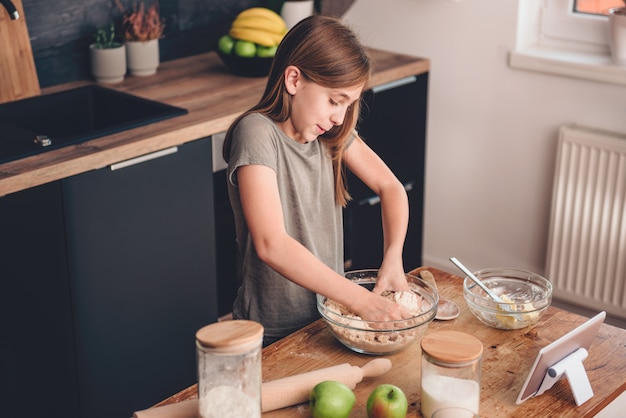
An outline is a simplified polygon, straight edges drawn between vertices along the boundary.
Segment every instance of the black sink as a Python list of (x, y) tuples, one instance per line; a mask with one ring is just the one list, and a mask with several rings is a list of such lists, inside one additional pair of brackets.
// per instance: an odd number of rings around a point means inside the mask
[(150, 100), (96, 85), (90, 85), (61, 92), (39, 96), (12, 102), (0, 104), (0, 164), (71, 145), (188, 113), (185, 109)]

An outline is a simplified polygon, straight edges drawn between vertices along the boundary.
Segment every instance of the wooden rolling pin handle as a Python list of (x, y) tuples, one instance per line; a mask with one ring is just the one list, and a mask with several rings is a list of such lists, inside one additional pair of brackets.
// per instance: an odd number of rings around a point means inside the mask
[(370, 361), (360, 368), (362, 372), (362, 377), (373, 377), (380, 376), (386, 373), (391, 370), (392, 364), (390, 360), (385, 358), (380, 358)]
[(354, 389), (357, 383), (361, 382), (364, 377), (372, 377), (379, 376), (388, 372), (391, 368), (391, 363), (390, 359), (380, 358), (369, 362), (362, 367), (354, 366), (346, 363), (268, 382), (262, 383), (262, 412), (270, 411), (301, 403), (308, 401), (310, 393), (314, 386), (319, 383), (326, 380), (333, 380), (341, 382)]

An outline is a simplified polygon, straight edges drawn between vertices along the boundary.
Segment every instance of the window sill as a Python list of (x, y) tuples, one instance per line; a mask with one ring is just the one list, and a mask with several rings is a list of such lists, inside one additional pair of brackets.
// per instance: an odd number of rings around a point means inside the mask
[(546, 73), (613, 84), (626, 85), (626, 66), (619, 66), (613, 63), (608, 55), (579, 52), (541, 46), (535, 46), (521, 50), (511, 51), (509, 58), (510, 67), (519, 69)]

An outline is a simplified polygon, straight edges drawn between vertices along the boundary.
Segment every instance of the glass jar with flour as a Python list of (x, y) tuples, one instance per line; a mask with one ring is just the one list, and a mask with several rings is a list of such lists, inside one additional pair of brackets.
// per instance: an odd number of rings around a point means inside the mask
[[(483, 348), (482, 343), (476, 338), (468, 334), (456, 331), (439, 331), (426, 335), (421, 342), (422, 353), (421, 370), (421, 411), (424, 418), (431, 418), (434, 412), (446, 407), (459, 407), (467, 409), (477, 415), (479, 411), (480, 397), (481, 368)], [(448, 418), (461, 418), (457, 415), (453, 414)], [(475, 415), (471, 414), (470, 418)]]
[(263, 333), (264, 329), (261, 324), (253, 321), (241, 320), (234, 320), (215, 323), (204, 327), (196, 332), (196, 347), (198, 371), (198, 385), (199, 413), (201, 418), (239, 418), (244, 417), (257, 418), (261, 416), (261, 354)]

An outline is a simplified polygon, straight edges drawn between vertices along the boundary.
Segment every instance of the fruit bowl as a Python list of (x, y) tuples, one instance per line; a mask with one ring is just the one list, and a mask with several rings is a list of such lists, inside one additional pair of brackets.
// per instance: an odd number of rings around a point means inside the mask
[(483, 323), (494, 328), (508, 330), (524, 328), (536, 324), (545, 311), (551, 305), (552, 293), (552, 285), (547, 279), (535, 273), (518, 269), (504, 268), (489, 268), (474, 273), (475, 276), (497, 295), (504, 300), (504, 303), (495, 302), (477, 285), (468, 277), (464, 278), (463, 287), (464, 296), (469, 309), (475, 317)]
[[(436, 314), (438, 301), (438, 293), (430, 284), (420, 278), (406, 274), (406, 277), (410, 288), (421, 305), (418, 313), (413, 317), (408, 319), (395, 321), (365, 321), (352, 314), (332, 301), (321, 295), (317, 295), (317, 308), (324, 321), (337, 340), (355, 352), (374, 355), (388, 355), (401, 351), (413, 343), (419, 342)], [(359, 270), (344, 273), (347, 278), (371, 291), (376, 283), (378, 270)]]
[(217, 51), (218, 55), (222, 61), (234, 74), (246, 77), (260, 77), (267, 76), (269, 73), (273, 59), (273, 57), (244, 57), (233, 54), (226, 54), (218, 49)]

